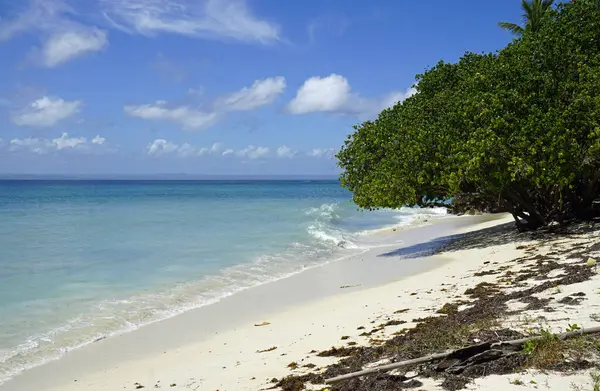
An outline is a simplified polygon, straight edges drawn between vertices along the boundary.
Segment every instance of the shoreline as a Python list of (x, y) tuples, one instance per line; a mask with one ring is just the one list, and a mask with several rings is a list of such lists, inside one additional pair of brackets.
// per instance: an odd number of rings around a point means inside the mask
[[(214, 361), (214, 357), (193, 358), (200, 352), (205, 352), (207, 346), (212, 346), (209, 352), (218, 352), (220, 346), (228, 346), (227, 342), (215, 347), (216, 340), (237, 340), (242, 334), (264, 329), (253, 325), (266, 321), (272, 323), (263, 328), (269, 331), (274, 323), (268, 319), (291, 318), (298, 311), (311, 311), (339, 300), (346, 301), (353, 295), (359, 298), (374, 290), (383, 289), (400, 281), (413, 280), (430, 275), (438, 275), (453, 262), (452, 258), (438, 255), (421, 257), (434, 247), (442, 244), (436, 241), (443, 236), (448, 243), (448, 237), (484, 227), (494, 226), (511, 219), (497, 216), (476, 216), (446, 221), (442, 219), (431, 225), (384, 233), (388, 240), (387, 244), (373, 248), (355, 257), (369, 258), (370, 263), (377, 262), (378, 272), (365, 278), (365, 272), (372, 268), (365, 268), (363, 259), (346, 259), (307, 270), (293, 276), (239, 292), (217, 303), (181, 314), (169, 319), (142, 327), (132, 332), (111, 337), (69, 353), (60, 359), (26, 371), (0, 386), (1, 390), (49, 389), (54, 390), (81, 389), (84, 384), (86, 389), (105, 389), (113, 387), (132, 389), (134, 383), (149, 384), (148, 371), (155, 377), (159, 375), (151, 368), (163, 368), (162, 360), (184, 362), (191, 360)], [(416, 269), (398, 277), (397, 253), (387, 257), (381, 257), (394, 245), (400, 249), (408, 247), (414, 252), (403, 258), (412, 265), (420, 264)], [(223, 359), (252, 356), (258, 351), (269, 347), (257, 348), (252, 352), (236, 353), (229, 351), (214, 354)], [(220, 389), (258, 389), (256, 381), (248, 380), (249, 384), (232, 386), (222, 385)], [(296, 291), (296, 295), (286, 295), (285, 300), (272, 300), (278, 284), (284, 293)], [(341, 326), (334, 321), (327, 326), (337, 333)], [(406, 240), (400, 245), (397, 241), (402, 234)], [(222, 310), (235, 311), (234, 317), (231, 313), (224, 315)], [(261, 303), (259, 312), (251, 306)], [(247, 345), (249, 341), (244, 337), (240, 345)], [(265, 363), (268, 368), (275, 367), (275, 363)], [(407, 231), (416, 236), (412, 239), (407, 236)], [(429, 230), (429, 239), (422, 235)], [(209, 379), (205, 379), (203, 387), (208, 385)], [(307, 290), (301, 287), (311, 283)], [(105, 383), (99, 381), (98, 377), (103, 378)], [(352, 284), (360, 279), (360, 284)], [(231, 364), (223, 367), (233, 368)], [(192, 334), (189, 329), (196, 329)], [(272, 356), (265, 352), (265, 357)]]
[[(243, 294), (246, 290), (284, 279), (333, 262), (338, 262), (350, 257), (358, 256), (369, 249), (354, 244), (356, 238), (360, 241), (374, 235), (365, 230), (354, 232), (355, 238), (349, 230), (348, 237), (340, 236), (338, 248), (333, 244), (327, 243), (333, 249), (327, 254), (321, 254), (313, 259), (299, 257), (294, 266), (288, 267), (284, 264), (282, 270), (277, 270), (277, 264), (269, 269), (260, 271), (262, 275), (252, 272), (247, 280), (234, 275), (229, 284), (223, 283), (211, 286), (211, 277), (227, 281), (228, 273), (242, 275), (245, 267), (251, 270), (255, 266), (251, 263), (225, 267), (213, 275), (203, 276), (195, 281), (176, 287), (169, 291), (164, 289), (158, 293), (168, 298), (168, 292), (173, 293), (172, 300), (166, 301), (171, 305), (165, 305), (154, 308), (135, 308), (128, 319), (123, 317), (119, 318), (114, 322), (109, 321), (101, 322), (98, 327), (92, 322), (78, 321), (79, 316), (63, 317), (64, 322), (48, 331), (31, 334), (15, 349), (15, 353), (0, 370), (0, 387), (7, 381), (34, 368), (59, 360), (66, 355), (102, 340), (133, 332), (146, 327), (219, 302), (233, 295)], [(436, 216), (428, 216), (411, 218), (408, 223), (402, 222), (379, 229), (377, 233), (393, 230), (418, 229), (438, 223), (448, 218), (444, 215)], [(82, 324), (82, 329), (88, 328), (85, 334), (75, 334), (61, 333), (63, 324), (67, 330), (74, 318), (76, 324), (75, 329)], [(311, 208), (310, 213), (321, 212), (324, 207), (330, 208), (334, 204), (324, 204), (319, 207)], [(38, 342), (43, 345), (44, 350), (33, 348), (30, 352), (29, 347)], [(83, 319), (93, 318), (94, 310), (83, 314)], [(58, 330), (59, 337), (54, 335), (54, 330)], [(101, 315), (96, 314), (98, 319), (105, 319)], [(331, 242), (338, 240), (334, 236)], [(200, 296), (203, 300), (194, 300)], [(24, 345), (23, 350), (16, 350)], [(267, 251), (267, 258), (271, 254)]]

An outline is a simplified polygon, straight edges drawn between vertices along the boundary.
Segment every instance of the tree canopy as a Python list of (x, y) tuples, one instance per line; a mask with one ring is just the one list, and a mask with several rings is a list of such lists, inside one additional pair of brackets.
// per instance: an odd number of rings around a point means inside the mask
[(600, 8), (595, 0), (580, 0), (546, 11), (537, 31), (526, 30), (522, 36), (497, 53), (481, 54), (467, 53), (456, 63), (441, 62), (417, 77), (416, 94), (381, 113), (377, 119), (357, 125), (337, 155), (339, 165), (342, 169), (341, 184), (352, 192), (355, 203), (363, 208), (414, 206), (431, 206), (446, 200), (483, 210), (506, 211), (512, 213), (519, 227), (534, 229), (552, 222), (590, 215), (600, 192)]

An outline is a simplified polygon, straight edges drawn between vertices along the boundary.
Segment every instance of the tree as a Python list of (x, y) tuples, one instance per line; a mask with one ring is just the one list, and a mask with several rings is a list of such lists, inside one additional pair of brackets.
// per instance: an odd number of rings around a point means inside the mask
[(515, 35), (522, 36), (526, 30), (529, 30), (535, 32), (539, 30), (544, 16), (551, 8), (555, 0), (522, 0), (522, 4), (524, 27), (514, 23), (506, 22), (500, 22), (498, 23), (500, 27), (511, 32)]
[(535, 34), (528, 32), (497, 53), (483, 54), (466, 53), (457, 63), (441, 62), (417, 77), (416, 94), (382, 113), (376, 119), (357, 126), (337, 155), (339, 166), (343, 169), (340, 182), (353, 193), (353, 198), (358, 207), (367, 208), (437, 205), (443, 199), (479, 209), (510, 212), (521, 229), (534, 229), (555, 221), (562, 222), (595, 214), (594, 202), (600, 197), (600, 11), (591, 0), (579, 0), (575, 3), (561, 4), (557, 10), (550, 10)]

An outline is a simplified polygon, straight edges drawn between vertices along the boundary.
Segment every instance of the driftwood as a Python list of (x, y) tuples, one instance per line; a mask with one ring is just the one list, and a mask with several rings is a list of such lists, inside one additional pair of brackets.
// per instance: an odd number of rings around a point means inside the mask
[[(440, 371), (444, 371), (459, 372), (467, 366), (475, 363), (479, 363), (493, 360), (509, 354), (515, 354), (516, 351), (521, 350), (522, 345), (526, 342), (543, 338), (542, 335), (508, 341), (488, 342), (463, 348), (409, 360), (384, 365), (327, 379), (326, 378), (325, 383), (330, 384), (370, 374), (392, 370), (397, 368), (440, 360), (445, 360), (435, 368)], [(589, 328), (558, 334), (557, 337), (562, 340), (576, 336), (589, 334), (600, 333), (600, 326)]]

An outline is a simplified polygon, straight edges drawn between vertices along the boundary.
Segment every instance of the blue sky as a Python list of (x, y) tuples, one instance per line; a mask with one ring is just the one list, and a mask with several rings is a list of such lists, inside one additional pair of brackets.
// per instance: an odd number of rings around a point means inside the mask
[(357, 123), (376, 116), (379, 111), (410, 95), (415, 75), (440, 60), (454, 61), (466, 51), (495, 51), (510, 41), (511, 35), (497, 27), (497, 21), (520, 21), (520, 0), (491, 1), (465, 0), (450, 2), (440, 0), (420, 1), (396, 0), (361, 1), (321, 0), (0, 0), (0, 173), (59, 174), (140, 174), (165, 173), (214, 174), (336, 174), (334, 154)]

